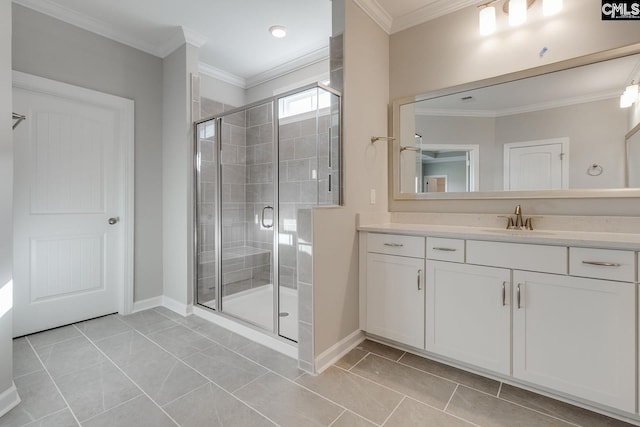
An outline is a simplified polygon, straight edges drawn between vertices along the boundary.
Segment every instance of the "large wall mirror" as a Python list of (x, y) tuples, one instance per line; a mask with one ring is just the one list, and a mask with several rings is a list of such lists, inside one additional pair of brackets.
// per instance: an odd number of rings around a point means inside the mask
[(396, 101), (393, 105), (393, 194), (396, 199), (437, 198), (568, 197), (609, 196), (624, 197), (640, 195), (640, 147), (640, 143), (630, 143), (628, 135), (640, 110), (635, 103), (631, 108), (620, 108), (620, 96), (627, 85), (640, 76), (640, 45), (555, 64), (547, 67)]

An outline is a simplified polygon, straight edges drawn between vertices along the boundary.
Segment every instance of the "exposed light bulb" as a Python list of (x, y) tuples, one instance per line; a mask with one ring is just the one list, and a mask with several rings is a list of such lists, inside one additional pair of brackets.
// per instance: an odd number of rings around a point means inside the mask
[(543, 0), (543, 15), (546, 16), (550, 16), (555, 14), (561, 11), (563, 7), (563, 0)]
[(527, 0), (509, 0), (509, 26), (517, 26), (522, 24), (526, 22), (527, 18)]
[(279, 38), (284, 38), (286, 35), (286, 27), (277, 25), (269, 28), (269, 31), (274, 37)]
[(479, 31), (482, 36), (493, 34), (496, 30), (496, 12), (495, 7), (491, 6), (486, 6), (480, 10), (479, 17)]
[(626, 87), (623, 93), (620, 98), (620, 108), (627, 108), (631, 106), (638, 101), (639, 97), (639, 85), (632, 82), (632, 84)]

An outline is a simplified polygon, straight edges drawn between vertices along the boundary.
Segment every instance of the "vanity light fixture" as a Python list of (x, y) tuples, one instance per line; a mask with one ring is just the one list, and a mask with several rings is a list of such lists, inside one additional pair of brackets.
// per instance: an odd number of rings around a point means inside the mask
[(273, 37), (280, 38), (284, 38), (286, 35), (286, 27), (278, 25), (277, 25), (269, 27), (269, 31)]
[(620, 108), (626, 108), (630, 107), (639, 100), (640, 96), (639, 89), (639, 85), (632, 81), (630, 85), (626, 87), (623, 93), (620, 98)]
[(527, 0), (510, 0), (504, 4), (508, 6), (508, 14), (509, 18), (508, 20), (510, 26), (517, 26), (525, 23), (527, 19)]
[(478, 6), (481, 8), (479, 15), (479, 29), (481, 35), (490, 35), (496, 31), (496, 11), (492, 2)]
[[(516, 26), (524, 24), (527, 19), (527, 11), (535, 2), (535, 0), (504, 0), (502, 9), (508, 16), (508, 21), (510, 26)], [(492, 0), (477, 6), (480, 10), (479, 15), (479, 31), (481, 35), (490, 35), (496, 31), (496, 14), (494, 4), (500, 0)], [(563, 0), (542, 0), (543, 15), (550, 16), (561, 11), (563, 7)]]

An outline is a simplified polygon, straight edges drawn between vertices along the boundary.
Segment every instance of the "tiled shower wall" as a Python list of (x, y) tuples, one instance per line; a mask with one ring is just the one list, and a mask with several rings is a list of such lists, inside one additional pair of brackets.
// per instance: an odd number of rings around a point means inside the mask
[[(273, 172), (268, 176), (266, 162), (272, 167), (270, 161), (273, 150), (273, 144), (270, 105), (232, 114), (223, 118), (221, 128), (222, 149), (220, 154), (223, 168), (222, 195), (222, 236), (223, 258), (222, 271), (224, 288), (222, 294), (226, 296), (271, 282), (272, 258), (272, 233), (260, 230), (254, 214), (260, 203), (271, 201), (269, 205), (273, 206)], [(201, 302), (215, 299), (215, 273), (216, 269), (215, 242), (215, 194), (217, 180), (215, 164), (215, 136), (201, 141), (201, 195), (198, 208), (200, 212), (200, 240), (201, 252), (199, 268), (199, 298)], [(208, 117), (234, 108), (206, 98), (201, 98), (202, 117)], [(258, 156), (267, 154), (262, 159)]]

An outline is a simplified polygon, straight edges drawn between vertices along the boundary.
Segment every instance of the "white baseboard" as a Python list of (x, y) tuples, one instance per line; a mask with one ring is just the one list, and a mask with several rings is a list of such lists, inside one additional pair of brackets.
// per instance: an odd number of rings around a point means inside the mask
[(163, 305), (163, 296), (158, 296), (151, 298), (134, 302), (133, 307), (132, 313), (134, 313)]
[(205, 319), (215, 324), (238, 334), (252, 341), (256, 342), (274, 350), (284, 354), (297, 360), (298, 358), (298, 350), (296, 345), (288, 343), (244, 325), (220, 315), (199, 307), (192, 307), (193, 314), (197, 316)]
[(21, 401), (16, 388), (15, 383), (12, 382), (11, 387), (0, 394), (0, 417), (1, 417), (19, 404)]
[(358, 345), (365, 340), (365, 336), (364, 332), (360, 330), (357, 330), (352, 333), (317, 356), (315, 360), (316, 370), (316, 374), (320, 374), (325, 370), (336, 362)]
[(170, 310), (182, 316), (187, 316), (193, 314), (193, 304), (184, 304), (174, 299), (170, 298), (166, 296), (163, 296), (161, 305)]

